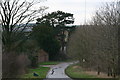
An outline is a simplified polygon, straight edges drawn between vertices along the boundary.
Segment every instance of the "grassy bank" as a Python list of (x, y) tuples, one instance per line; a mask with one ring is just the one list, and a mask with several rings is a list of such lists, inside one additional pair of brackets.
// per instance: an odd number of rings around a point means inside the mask
[(40, 65), (56, 65), (60, 63), (59, 61), (50, 61), (48, 62), (42, 62), (38, 64)]
[[(46, 78), (47, 72), (48, 72), (50, 68), (48, 67), (40, 67), (33, 69), (29, 69), (28, 73), (23, 75), (22, 78)], [(33, 73), (36, 73), (40, 76), (35, 77), (34, 75), (33, 77)]]
[(96, 76), (85, 74), (83, 70), (81, 69), (83, 68), (77, 67), (79, 65), (72, 65), (68, 67), (67, 67), (65, 71), (68, 76), (72, 78), (96, 78)]
[(111, 78), (107, 78), (101, 77), (101, 78), (96, 75), (86, 73), (86, 71), (77, 64), (73, 64), (75, 65), (70, 65), (70, 66), (66, 68), (65, 73), (71, 78), (92, 78), (92, 80), (116, 80), (118, 79)]
[[(22, 78), (46, 78), (47, 72), (48, 72), (50, 68), (48, 67), (39, 66), (38, 68), (33, 69), (29, 69), (27, 74), (22, 75)], [(55, 65), (61, 63), (57, 61), (58, 62), (54, 61), (49, 61), (47, 62), (42, 62), (38, 64), (41, 65)], [(38, 77), (33, 76), (33, 73), (36, 73), (40, 76), (36, 76)]]

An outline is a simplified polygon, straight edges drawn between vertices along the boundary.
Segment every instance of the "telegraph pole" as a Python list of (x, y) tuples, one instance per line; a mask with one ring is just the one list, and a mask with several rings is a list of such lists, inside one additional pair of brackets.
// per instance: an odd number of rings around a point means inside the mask
[(85, 15), (84, 19), (85, 17), (84, 21), (84, 25), (86, 25), (86, 0), (85, 1)]

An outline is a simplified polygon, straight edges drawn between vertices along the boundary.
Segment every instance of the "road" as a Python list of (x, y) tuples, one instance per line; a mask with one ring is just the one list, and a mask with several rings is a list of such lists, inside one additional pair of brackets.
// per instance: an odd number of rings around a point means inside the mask
[(62, 63), (61, 63), (52, 67), (51, 68), (46, 77), (47, 78), (69, 78), (65, 73), (65, 69), (70, 65), (74, 63), (77, 63), (75, 62), (64, 62)]

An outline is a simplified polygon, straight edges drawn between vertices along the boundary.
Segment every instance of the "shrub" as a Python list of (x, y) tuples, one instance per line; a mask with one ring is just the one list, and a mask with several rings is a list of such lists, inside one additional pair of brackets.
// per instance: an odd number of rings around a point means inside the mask
[(3, 55), (2, 60), (2, 75), (3, 73), (2, 77), (5, 78), (15, 78), (22, 74), (24, 74), (26, 71), (26, 69), (30, 62), (27, 56), (28, 55), (20, 54), (22, 55), (18, 55), (14, 53), (10, 53), (8, 54), (3, 54), (2, 57)]

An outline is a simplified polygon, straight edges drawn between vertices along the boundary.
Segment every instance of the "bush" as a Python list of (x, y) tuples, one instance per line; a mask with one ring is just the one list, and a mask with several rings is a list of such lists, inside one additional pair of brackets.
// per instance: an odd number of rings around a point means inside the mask
[(30, 67), (34, 68), (38, 67), (38, 62), (37, 59), (38, 61), (37, 57), (33, 56), (30, 56), (31, 63)]
[(29, 59), (28, 59), (27, 55), (21, 54), (22, 55), (17, 55), (14, 53), (10, 53), (8, 54), (3, 54), (2, 57), (2, 77), (5, 78), (15, 78), (20, 76), (18, 75), (24, 74), (26, 71), (27, 67), (30, 63)]

